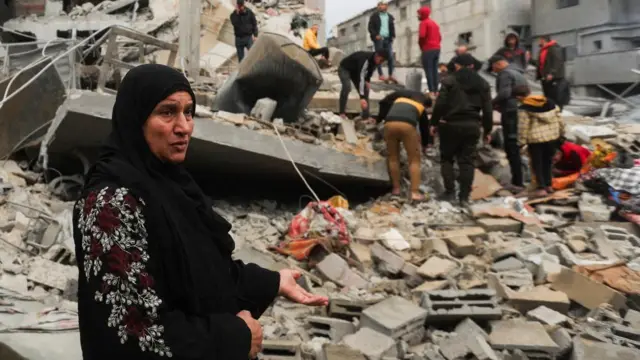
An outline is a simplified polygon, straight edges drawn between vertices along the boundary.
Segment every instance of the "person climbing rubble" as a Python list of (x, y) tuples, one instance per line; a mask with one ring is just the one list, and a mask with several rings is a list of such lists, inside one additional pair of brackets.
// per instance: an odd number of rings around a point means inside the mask
[(237, 50), (238, 62), (242, 61), (245, 55), (245, 49), (249, 50), (252, 47), (253, 43), (258, 35), (258, 27), (255, 15), (251, 10), (245, 6), (245, 0), (237, 0), (236, 9), (230, 16), (230, 20), (234, 28), (235, 44)]
[(408, 157), (410, 181), (410, 200), (415, 201), (423, 201), (426, 197), (419, 190), (421, 175), (421, 165), (420, 158), (421, 148), (427, 148), (429, 138), (427, 108), (431, 106), (432, 100), (420, 92), (401, 90), (388, 95), (384, 100), (385, 104), (380, 106), (379, 119), (384, 120), (384, 138), (388, 152), (387, 163), (392, 185), (392, 195), (399, 196), (401, 192), (400, 145), (404, 147)]
[(544, 197), (553, 192), (552, 183), (552, 169), (553, 159), (559, 139), (564, 136), (564, 123), (561, 117), (559, 109), (556, 104), (542, 95), (532, 95), (528, 86), (519, 86), (513, 89), (513, 94), (521, 103), (518, 109), (518, 145), (522, 148), (527, 147), (532, 169), (537, 183), (537, 188), (534, 194), (535, 197)]
[(435, 103), (431, 120), (431, 136), (439, 135), (440, 141), (441, 171), (445, 189), (441, 199), (452, 202), (455, 198), (455, 187), (454, 160), (458, 162), (460, 190), (458, 197), (461, 207), (468, 207), (474, 175), (474, 160), (476, 153), (476, 146), (481, 136), (481, 125), (483, 130), (482, 135), (486, 143), (490, 142), (490, 136), (493, 124), (493, 111), (491, 101), (490, 86), (474, 69), (474, 58), (468, 53), (457, 57), (455, 61), (456, 71), (448, 76), (443, 82), (440, 93)]
[(309, 54), (313, 56), (322, 55), (323, 59), (327, 61), (330, 67), (329, 56), (329, 51), (328, 47), (321, 47), (319, 44), (317, 39), (318, 35), (319, 25), (314, 23), (306, 32), (303, 41), (303, 47)]
[(369, 99), (370, 81), (372, 75), (377, 66), (387, 60), (388, 53), (384, 50), (379, 50), (375, 52), (360, 51), (355, 52), (344, 58), (341, 62), (338, 71), (339, 78), (342, 86), (339, 101), (339, 112), (341, 117), (346, 118), (346, 107), (349, 94), (351, 91), (351, 82), (355, 85), (358, 90), (362, 112), (362, 119), (370, 119), (368, 99)]

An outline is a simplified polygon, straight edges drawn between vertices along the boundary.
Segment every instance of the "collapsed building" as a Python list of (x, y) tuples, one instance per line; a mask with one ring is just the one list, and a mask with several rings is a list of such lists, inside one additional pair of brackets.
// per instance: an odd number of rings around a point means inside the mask
[[(417, 204), (381, 193), (389, 181), (378, 127), (339, 117), (336, 113), (339, 82), (335, 67), (327, 67), (303, 51), (291, 23), (314, 22), (322, 14), (302, 1), (256, 1), (252, 6), (260, 22), (261, 34), (243, 62), (237, 62), (229, 17), (234, 4), (224, 1), (202, 1), (199, 34), (188, 36), (179, 16), (181, 3), (172, 0), (118, 1), (72, 3), (49, 1), (42, 16), (20, 16), (3, 23), (0, 62), (0, 169), (0, 359), (80, 359), (76, 296), (78, 275), (72, 236), (71, 210), (89, 166), (110, 130), (111, 112), (120, 79), (126, 71), (142, 63), (163, 63), (183, 70), (198, 96), (194, 131), (186, 165), (213, 198), (216, 211), (232, 223), (236, 249), (234, 257), (275, 270), (290, 267), (302, 270), (301, 286), (331, 299), (327, 308), (307, 308), (279, 298), (263, 316), (263, 359), (449, 359), (550, 359), (601, 360), (640, 358), (640, 236), (638, 208), (614, 202), (582, 182), (542, 199), (518, 198), (501, 188), (509, 179), (504, 152), (487, 144), (480, 149), (470, 212), (436, 199)], [(618, 153), (618, 163), (625, 157), (632, 165), (612, 165), (602, 170), (632, 178), (639, 168), (632, 163), (640, 158), (640, 129), (629, 102), (576, 97), (564, 113), (568, 139), (604, 154)], [(423, 159), (423, 191), (432, 194), (440, 191), (438, 156), (428, 153)], [(241, 183), (245, 196), (240, 200), (222, 195), (214, 178), (222, 176)], [(371, 106), (375, 114), (378, 101), (396, 86), (372, 83)], [(302, 175), (321, 198), (315, 199), (294, 188)], [(281, 184), (295, 201), (281, 200), (279, 194), (268, 189), (271, 184)], [(197, 41), (197, 54), (181, 54), (181, 41)], [(640, 180), (622, 189), (632, 198), (640, 196)], [(351, 116), (359, 113), (359, 99), (354, 93), (347, 110)], [(331, 63), (338, 64), (342, 53), (331, 48)], [(407, 74), (407, 86), (416, 79), (414, 70), (399, 69)], [(263, 191), (247, 197), (247, 188)], [(322, 210), (329, 210), (333, 217), (327, 220)]]

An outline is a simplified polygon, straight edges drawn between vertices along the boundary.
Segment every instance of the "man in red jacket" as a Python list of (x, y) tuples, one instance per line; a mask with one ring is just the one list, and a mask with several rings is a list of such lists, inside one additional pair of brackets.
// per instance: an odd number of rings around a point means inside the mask
[(427, 80), (429, 92), (433, 95), (437, 94), (439, 84), (438, 73), (438, 68), (442, 38), (438, 24), (430, 18), (431, 11), (428, 6), (424, 6), (418, 10), (418, 17), (420, 21), (419, 32), (419, 43), (422, 55), (421, 59)]

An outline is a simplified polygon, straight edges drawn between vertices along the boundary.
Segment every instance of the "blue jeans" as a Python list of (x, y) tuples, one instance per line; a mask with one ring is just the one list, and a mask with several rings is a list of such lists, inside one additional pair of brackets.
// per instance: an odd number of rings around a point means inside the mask
[[(374, 45), (375, 51), (381, 50), (385, 50), (387, 53), (388, 73), (389, 77), (393, 75), (394, 67), (394, 56), (392, 44), (393, 44), (393, 39), (387, 38), (383, 38), (380, 40), (375, 40)], [(377, 66), (377, 69), (379, 76), (383, 76), (382, 64)]]
[(250, 49), (251, 48), (253, 44), (253, 40), (252, 36), (248, 36), (244, 37), (236, 37), (235, 39), (235, 43), (237, 51), (238, 61), (241, 62), (245, 56), (245, 48)]
[(427, 81), (429, 92), (437, 92), (439, 83), (439, 74), (438, 67), (440, 51), (438, 48), (434, 50), (428, 50), (423, 52), (421, 58)]

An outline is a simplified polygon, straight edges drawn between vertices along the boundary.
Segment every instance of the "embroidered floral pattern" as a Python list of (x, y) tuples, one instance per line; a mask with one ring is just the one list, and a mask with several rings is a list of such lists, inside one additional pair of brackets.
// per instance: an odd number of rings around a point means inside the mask
[(155, 292), (153, 277), (146, 272), (145, 265), (149, 259), (146, 227), (141, 208), (144, 202), (135, 198), (124, 188), (115, 189), (107, 187), (97, 192), (92, 192), (84, 199), (77, 202), (76, 209), (79, 213), (78, 224), (82, 237), (82, 247), (84, 254), (84, 271), (88, 281), (102, 273), (101, 277), (92, 281), (100, 281), (99, 289), (95, 293), (95, 301), (111, 306), (111, 312), (107, 322), (109, 327), (116, 328), (122, 345), (131, 337), (137, 338), (142, 351), (151, 351), (163, 356), (172, 357), (171, 351), (162, 338), (164, 331), (163, 326), (156, 324), (158, 308), (162, 302)]

